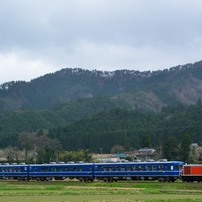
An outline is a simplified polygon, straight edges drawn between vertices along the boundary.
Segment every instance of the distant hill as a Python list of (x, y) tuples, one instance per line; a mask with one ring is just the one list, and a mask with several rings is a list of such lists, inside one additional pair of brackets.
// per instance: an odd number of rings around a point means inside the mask
[[(63, 69), (52, 74), (48, 74), (28, 82), (21, 81), (15, 82), (8, 82), (0, 85), (0, 147), (16, 146), (19, 134), (24, 131), (32, 132), (44, 129), (51, 131), (50, 135), (54, 138), (58, 138), (63, 144), (64, 148), (68, 149), (72, 146), (78, 149), (92, 147), (98, 147), (90, 142), (85, 143), (86, 139), (93, 137), (95, 143), (98, 137), (101, 142), (110, 137), (116, 141), (107, 142), (105, 150), (108, 151), (113, 144), (119, 144), (126, 138), (129, 145), (137, 147), (141, 145), (141, 136), (146, 133), (150, 134), (154, 141), (152, 145), (157, 144), (157, 134), (162, 142), (166, 136), (175, 135), (180, 140), (184, 133), (188, 133), (192, 135), (192, 140), (201, 143), (201, 130), (199, 120), (201, 116), (202, 82), (202, 61), (193, 64), (189, 64), (175, 67), (161, 71), (148, 72), (143, 72), (127, 70), (119, 70), (112, 72), (92, 71), (80, 69)], [(79, 142), (77, 146), (71, 145), (67, 147), (66, 142), (70, 142), (71, 139), (75, 142)], [(161, 117), (166, 109), (172, 109), (166, 117)], [(189, 126), (186, 130), (181, 128), (184, 125)], [(190, 105), (196, 105), (193, 112), (192, 106), (185, 108)], [(186, 108), (191, 110), (185, 113)], [(169, 120), (173, 121), (168, 126)], [(99, 148), (99, 142), (97, 142)]]
[[(74, 69), (66, 68), (51, 74), (48, 74), (30, 81), (31, 82), (17, 81), (9, 82), (5, 83), (0, 86), (0, 112), (12, 112), (16, 111), (46, 109), (64, 107), (66, 104), (66, 108), (73, 109), (69, 106), (75, 105), (79, 106), (79, 102), (85, 102), (84, 106), (86, 106), (87, 102), (95, 104), (92, 107), (88, 106), (89, 110), (93, 112), (96, 107), (95, 111), (103, 110), (103, 108), (110, 109), (114, 106), (131, 109), (143, 109), (155, 111), (160, 111), (162, 107), (179, 104), (189, 105), (197, 103), (199, 99), (202, 99), (202, 61), (192, 64), (187, 64), (182, 66), (178, 66), (161, 71), (149, 72), (151, 71), (144, 72), (129, 70), (119, 70), (112, 72), (92, 71), (80, 69)], [(104, 98), (101, 103), (98, 98)], [(84, 107), (82, 110), (85, 111)]]

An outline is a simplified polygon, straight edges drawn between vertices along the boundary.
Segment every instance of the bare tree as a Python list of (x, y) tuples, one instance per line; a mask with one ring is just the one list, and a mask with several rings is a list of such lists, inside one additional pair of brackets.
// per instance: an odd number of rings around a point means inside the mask
[(26, 132), (22, 132), (18, 137), (18, 141), (21, 147), (21, 148), (25, 149), (25, 161), (29, 160), (28, 159), (28, 150), (33, 149), (33, 139), (35, 134), (34, 133)]

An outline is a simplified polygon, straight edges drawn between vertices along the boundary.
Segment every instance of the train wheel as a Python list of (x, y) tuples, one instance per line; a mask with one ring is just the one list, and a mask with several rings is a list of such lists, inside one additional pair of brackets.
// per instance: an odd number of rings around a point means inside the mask
[(89, 177), (88, 182), (92, 183), (93, 181), (94, 180), (90, 178)]
[(79, 179), (80, 182), (84, 182), (86, 180), (83, 178), (79, 178)]
[(108, 181), (109, 182), (113, 182), (114, 181), (113, 178), (109, 178)]
[(165, 182), (166, 180), (166, 179), (162, 177), (157, 179), (159, 180), (157, 181), (161, 182)]

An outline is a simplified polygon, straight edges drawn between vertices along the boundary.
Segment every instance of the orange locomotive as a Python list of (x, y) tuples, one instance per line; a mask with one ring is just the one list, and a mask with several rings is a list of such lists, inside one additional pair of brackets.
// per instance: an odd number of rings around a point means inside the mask
[(190, 164), (188, 165), (184, 165), (182, 173), (182, 181), (191, 182), (195, 181), (200, 182), (202, 182), (202, 164)]

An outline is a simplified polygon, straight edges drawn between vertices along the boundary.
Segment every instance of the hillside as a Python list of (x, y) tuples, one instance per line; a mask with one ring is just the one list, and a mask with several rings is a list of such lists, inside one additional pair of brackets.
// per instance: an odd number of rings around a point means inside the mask
[[(119, 144), (124, 141), (124, 146), (141, 147), (141, 137), (148, 133), (153, 139), (152, 145), (156, 145), (159, 138), (162, 142), (168, 136), (173, 135), (180, 139), (184, 133), (188, 133), (192, 136), (192, 141), (201, 142), (201, 128), (195, 129), (195, 125), (200, 125), (195, 118), (201, 119), (201, 109), (196, 105), (201, 104), (202, 94), (202, 61), (197, 63), (174, 67), (167, 70), (152, 72), (145, 72), (122, 70), (111, 72), (92, 71), (79, 69), (66, 69), (34, 79), (30, 82), (26, 82), (22, 81), (5, 83), (0, 86), (0, 147), (17, 146), (18, 136), (22, 131), (34, 132), (44, 129), (50, 130), (50, 137), (59, 139), (64, 144), (62, 148), (69, 149), (90, 148), (93, 150), (102, 144), (106, 144), (105, 151), (109, 151), (114, 144)], [(161, 117), (165, 110), (170, 108), (170, 106), (177, 106), (173, 112), (165, 117)], [(178, 111), (183, 106), (190, 106), (189, 111), (185, 113), (186, 110)], [(188, 130), (181, 130), (183, 125), (190, 126)], [(67, 147), (67, 143), (71, 140), (75, 143)], [(121, 113), (113, 114), (118, 110), (123, 110)], [(190, 111), (195, 104), (194, 113)], [(66, 133), (67, 130), (72, 133)]]
[(186, 104), (184, 105), (196, 104), (199, 99), (202, 99), (202, 61), (199, 62), (175, 67), (161, 71), (148, 72), (143, 72), (128, 70), (119, 70), (112, 72), (92, 71), (80, 69), (72, 69), (66, 68), (51, 74), (44, 75), (29, 82), (20, 81), (4, 83), (0, 87), (0, 112), (7, 112), (27, 110), (46, 109), (73, 103), (81, 99), (88, 99), (88, 101), (97, 97), (103, 97), (108, 98), (109, 102), (117, 106), (133, 109), (147, 109), (155, 111), (159, 111), (166, 106), (178, 104)]
[(64, 149), (68, 150), (89, 149), (94, 152), (97, 152), (102, 146), (103, 152), (110, 152), (111, 148), (116, 145), (121, 145), (128, 150), (131, 148), (152, 147), (157, 148), (162, 145), (166, 145), (168, 140), (172, 137), (175, 139), (175, 144), (179, 146), (185, 134), (190, 135), (191, 142), (195, 142), (202, 145), (202, 107), (201, 103), (194, 106), (184, 107), (171, 107), (165, 108), (161, 113), (148, 112), (144, 112), (137, 110), (130, 111), (121, 109), (114, 109), (110, 111), (100, 113), (89, 119), (84, 119), (73, 123), (64, 127), (52, 128), (49, 132), (49, 136), (52, 138), (57, 138), (62, 144)]

